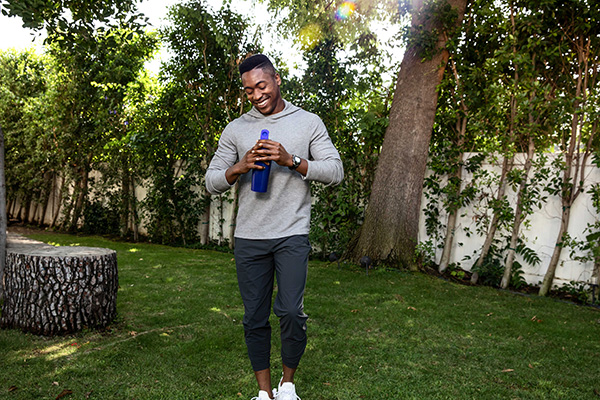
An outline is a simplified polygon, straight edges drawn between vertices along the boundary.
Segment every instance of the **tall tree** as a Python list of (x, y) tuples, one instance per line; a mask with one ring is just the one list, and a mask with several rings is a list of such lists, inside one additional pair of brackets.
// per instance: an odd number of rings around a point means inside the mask
[(398, 77), (387, 129), (364, 222), (350, 254), (355, 261), (366, 254), (373, 260), (414, 268), (414, 250), (417, 243), (421, 198), (437, 100), (437, 87), (441, 81), (448, 58), (448, 52), (443, 47), (460, 25), (466, 9), (466, 0), (459, 0), (427, 2), (420, 0), (414, 2), (411, 29), (412, 38), (405, 52)]
[[(67, 84), (63, 78), (63, 88), (70, 92), (58, 91), (58, 99), (66, 100), (61, 108), (67, 113), (63, 114), (62, 128), (66, 127), (71, 128), (71, 132), (60, 132), (63, 139), (68, 139), (72, 153), (64, 159), (65, 163), (75, 167), (73, 176), (75, 183), (74, 198), (67, 210), (66, 225), (74, 228), (78, 224), (87, 196), (90, 166), (93, 158), (93, 147), (102, 147), (98, 137), (90, 139), (88, 132), (97, 131), (100, 125), (91, 116), (95, 111), (93, 105), (99, 98), (95, 95), (101, 91), (91, 83), (98, 83), (98, 70), (102, 68), (101, 61), (107, 59), (99, 54), (107, 50), (118, 54), (119, 45), (130, 42), (134, 36), (145, 37), (143, 15), (136, 11), (136, 0), (126, 0), (122, 1), (110, 0), (91, 1), (57, 0), (0, 0), (0, 9), (3, 15), (21, 18), (25, 27), (38, 31), (45, 29), (47, 34), (45, 43), (49, 45), (56, 58), (61, 58), (63, 71), (59, 76), (71, 81)], [(30, 202), (27, 198), (25, 218), (29, 217), (28, 206)], [(123, 67), (116, 75), (124, 75)], [(147, 51), (144, 47), (138, 46), (140, 51)], [(64, 187), (66, 175), (63, 179)], [(115, 58), (110, 63), (114, 64)]]
[[(119, 153), (116, 157), (107, 157), (111, 149), (110, 144), (124, 135), (127, 122), (122, 113), (124, 96), (128, 84), (134, 81), (154, 48), (155, 40), (145, 33), (141, 35), (125, 26), (104, 30), (99, 30), (86, 40), (88, 44), (93, 42), (93, 51), (83, 51), (77, 42), (70, 46), (61, 46), (54, 44), (48, 47), (48, 52), (54, 58), (57, 75), (53, 83), (58, 88), (51, 93), (54, 107), (56, 137), (64, 156), (64, 171), (74, 184), (74, 190), (65, 209), (63, 226), (71, 231), (77, 229), (84, 214), (91, 188), (90, 172), (94, 169), (106, 172), (106, 164), (118, 164), (126, 154)], [(128, 168), (119, 168), (120, 172), (127, 172)]]
[(556, 60), (546, 68), (552, 71), (553, 84), (560, 90), (562, 124), (557, 127), (559, 152), (562, 159), (558, 159), (559, 170), (563, 173), (556, 181), (554, 194), (559, 196), (562, 204), (561, 220), (553, 253), (539, 292), (542, 296), (547, 294), (551, 289), (565, 242), (568, 237), (572, 206), (581, 193), (585, 190), (586, 166), (592, 154), (598, 151), (598, 78), (600, 78), (600, 13), (597, 7), (591, 7), (585, 2), (573, 0), (548, 9), (552, 17), (553, 25), (558, 27), (559, 33), (548, 38), (556, 47)]
[[(161, 69), (160, 82), (162, 86), (156, 98), (146, 109), (145, 126), (130, 140), (150, 173), (150, 187), (143, 205), (148, 215), (148, 231), (153, 240), (165, 243), (181, 242), (188, 243), (197, 239), (198, 227), (208, 227), (211, 196), (199, 194), (194, 188), (204, 187), (201, 181), (209, 161), (214, 153), (221, 132), (228, 122), (239, 116), (244, 110), (244, 94), (239, 83), (239, 73), (237, 67), (247, 53), (258, 50), (258, 46), (253, 44), (249, 31), (249, 22), (226, 6), (213, 13), (204, 0), (188, 0), (172, 7), (169, 12), (170, 24), (161, 33), (174, 55)], [(200, 240), (205, 243), (208, 235), (208, 230), (204, 229)], [(219, 241), (228, 239), (222, 236)], [(219, 221), (220, 227), (224, 221)]]
[(344, 181), (334, 188), (324, 186), (317, 183), (312, 183), (312, 194), (315, 199), (311, 215), (311, 242), (316, 243), (322, 256), (326, 256), (333, 252), (341, 254), (354, 234), (364, 215), (364, 204), (368, 200), (374, 169), (387, 122), (386, 116), (389, 109), (386, 87), (381, 78), (382, 56), (378, 50), (365, 43), (362, 49), (345, 60), (340, 59), (342, 45), (335, 37), (331, 36), (304, 51), (303, 58), (308, 66), (299, 82), (301, 89), (296, 93), (290, 93), (289, 98), (296, 104), (320, 116), (326, 127), (336, 148), (343, 155), (344, 169)]
[(12, 201), (21, 198), (22, 212), (24, 219), (29, 219), (29, 212), (28, 205), (31, 199), (38, 198), (43, 191), (43, 175), (51, 169), (54, 162), (54, 157), (46, 152), (48, 140), (48, 135), (41, 127), (44, 123), (44, 115), (39, 112), (38, 106), (46, 93), (47, 83), (48, 67), (43, 57), (36, 56), (33, 50), (19, 52), (11, 50), (0, 53), (0, 120), (5, 136), (6, 180), (7, 190)]
[[(515, 5), (509, 0), (510, 18), (510, 34), (507, 41), (512, 67), (512, 79), (510, 94), (510, 129), (515, 132), (515, 148), (526, 155), (522, 169), (513, 171), (510, 177), (511, 182), (516, 188), (516, 201), (513, 224), (509, 240), (503, 276), (500, 285), (504, 289), (508, 288), (514, 275), (513, 266), (516, 262), (516, 255), (524, 245), (519, 246), (521, 225), (525, 223), (527, 216), (533, 212), (536, 203), (541, 204), (538, 195), (543, 192), (539, 188), (545, 179), (546, 171), (545, 165), (546, 157), (542, 154), (534, 160), (536, 149), (546, 150), (550, 143), (550, 138), (554, 121), (548, 121), (555, 109), (553, 98), (553, 90), (543, 76), (543, 63), (538, 61), (548, 49), (544, 48), (541, 38), (547, 35), (543, 15), (539, 15), (536, 9), (536, 3)], [(532, 168), (534, 173), (530, 178)], [(539, 257), (534, 260), (538, 263)]]

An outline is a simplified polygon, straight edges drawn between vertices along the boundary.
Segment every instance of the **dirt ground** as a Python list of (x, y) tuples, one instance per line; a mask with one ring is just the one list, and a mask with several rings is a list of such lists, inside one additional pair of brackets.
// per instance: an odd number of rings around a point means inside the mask
[(43, 229), (31, 227), (24, 226), (19, 224), (12, 224), (7, 226), (7, 231), (11, 233), (26, 235), (29, 234), (38, 234), (51, 233)]

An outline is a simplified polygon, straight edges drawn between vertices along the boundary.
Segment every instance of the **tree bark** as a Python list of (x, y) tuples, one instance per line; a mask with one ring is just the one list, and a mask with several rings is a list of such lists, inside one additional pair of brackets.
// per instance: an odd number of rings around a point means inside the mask
[(438, 269), (440, 273), (444, 272), (449, 266), (452, 252), (452, 248), (454, 241), (455, 231), (456, 227), (457, 215), (458, 210), (451, 210), (447, 221), (446, 234), (444, 242), (444, 246), (440, 264)]
[(524, 175), (520, 184), (517, 196), (517, 201), (515, 209), (515, 220), (513, 226), (508, 252), (507, 259), (501, 283), (501, 288), (506, 289), (510, 283), (512, 272), (512, 268), (516, 254), (516, 250), (520, 228), (525, 216), (523, 214), (523, 197), (528, 183), (529, 173), (531, 169), (534, 155), (535, 145), (532, 137), (530, 136), (527, 157), (523, 170)]
[[(494, 211), (482, 250), (479, 258), (476, 263), (471, 279), (471, 284), (477, 284), (479, 277), (479, 273), (476, 271), (482, 266), (484, 261), (488, 254), (494, 239), (498, 224), (499, 218), (499, 211)], [(510, 158), (504, 157), (498, 192), (496, 200), (499, 204), (504, 198), (506, 187), (506, 180), (508, 173), (513, 169), (513, 157), (511, 156)]]
[[(438, 95), (437, 87), (441, 81), (449, 53), (443, 49), (448, 39), (444, 33), (440, 33), (437, 43), (438, 52), (424, 62), (421, 50), (415, 46), (407, 48), (402, 63), (390, 112), (389, 122), (378, 163), (369, 203), (366, 210), (364, 222), (348, 253), (349, 258), (357, 261), (363, 256), (367, 255), (374, 261), (415, 269), (414, 252), (418, 239), (418, 231), (421, 199), (431, 136), (435, 115)], [(413, 27), (424, 25), (429, 32), (433, 26), (423, 13), (425, 0), (418, 0), (414, 2)], [(451, 0), (447, 2), (457, 10), (456, 26), (460, 26), (466, 7), (466, 0)]]
[(561, 223), (557, 237), (556, 242), (550, 262), (542, 283), (539, 290), (539, 296), (545, 296), (551, 289), (555, 274), (562, 251), (564, 237), (568, 230), (570, 219), (570, 207), (563, 207), (561, 218)]
[[(60, 229), (68, 229), (76, 198), (75, 193), (77, 191), (78, 183), (76, 182), (72, 182), (73, 190), (73, 195), (70, 194), (70, 189), (67, 185), (67, 178), (66, 173), (63, 177), (63, 184), (61, 190), (64, 194), (64, 201), (61, 197), (61, 203), (65, 203), (63, 217), (60, 223)], [(71, 183), (68, 184), (71, 185)]]
[[(459, 206), (455, 205), (451, 205), (447, 221), (446, 230), (446, 234), (444, 242), (444, 246), (439, 266), (438, 268), (439, 272), (444, 272), (448, 267), (450, 263), (456, 228), (457, 217), (458, 217)], [(463, 169), (462, 165), (464, 153), (461, 153), (459, 157), (457, 170), (454, 176), (462, 182), (462, 175)], [(460, 186), (456, 190), (455, 197), (457, 200), (460, 195), (461, 189)], [(466, 117), (463, 121), (466, 129)], [(462, 148), (462, 139), (459, 144)]]
[[(458, 212), (460, 208), (460, 204), (450, 204), (448, 217), (446, 227), (446, 233), (443, 251), (438, 270), (443, 273), (448, 267), (450, 263), (454, 241)], [(457, 126), (458, 140), (457, 145), (461, 152), (458, 157), (457, 164), (457, 169), (454, 176), (460, 182), (454, 194), (455, 200), (459, 198), (461, 193), (463, 166), (464, 154), (462, 151), (463, 149), (467, 125), (467, 108), (462, 100), (461, 103), (461, 111), (465, 114), (458, 118), (456, 126)], [(452, 69), (453, 69), (457, 85), (460, 86), (459, 77), (453, 62), (452, 65)]]
[(545, 296), (551, 289), (563, 246), (564, 235), (568, 232), (571, 207), (584, 188), (586, 162), (592, 151), (592, 147), (597, 131), (597, 120), (592, 123), (585, 149), (581, 152), (582, 142), (582, 130), (586, 117), (592, 120), (593, 116), (584, 111), (589, 91), (590, 78), (593, 88), (597, 75), (597, 62), (591, 66), (587, 65), (592, 57), (590, 51), (591, 41), (581, 36), (576, 39), (577, 54), (579, 61), (575, 89), (569, 142), (565, 156), (565, 162), (566, 166), (563, 174), (562, 183), (563, 187), (561, 195), (562, 203), (562, 210), (561, 224), (553, 254), (539, 291), (539, 296)]
[(40, 335), (54, 335), (76, 332), (86, 328), (104, 328), (112, 322), (116, 315), (116, 301), (118, 286), (117, 257), (114, 250), (84, 247), (55, 247), (21, 238), (11, 239), (7, 252), (5, 275), (5, 295), (0, 322), (0, 327), (18, 329)]

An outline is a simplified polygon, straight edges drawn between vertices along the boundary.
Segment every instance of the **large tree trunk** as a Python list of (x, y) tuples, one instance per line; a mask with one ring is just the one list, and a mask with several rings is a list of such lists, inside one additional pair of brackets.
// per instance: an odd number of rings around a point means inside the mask
[[(349, 251), (349, 257), (356, 261), (367, 254), (373, 261), (381, 261), (395, 265), (414, 268), (414, 250), (417, 243), (422, 190), (438, 96), (437, 87), (441, 81), (448, 58), (448, 52), (443, 50), (447, 40), (446, 33), (439, 33), (437, 48), (441, 50), (425, 61), (420, 48), (413, 46), (407, 48), (402, 63), (390, 112), (389, 122), (378, 163), (369, 203), (366, 210), (364, 222)], [(424, 0), (415, 0), (412, 27), (424, 26), (429, 31), (433, 29), (434, 18), (424, 13)], [(451, 0), (447, 2), (457, 10), (456, 26), (460, 26), (466, 7), (466, 0)]]
[(54, 247), (20, 237), (10, 238), (6, 259), (5, 280), (5, 295), (0, 322), (0, 327), (19, 329), (36, 334), (49, 335), (72, 333), (86, 328), (103, 328), (112, 322), (116, 315), (116, 300), (118, 288), (117, 258), (115, 251), (101, 248), (79, 247)]

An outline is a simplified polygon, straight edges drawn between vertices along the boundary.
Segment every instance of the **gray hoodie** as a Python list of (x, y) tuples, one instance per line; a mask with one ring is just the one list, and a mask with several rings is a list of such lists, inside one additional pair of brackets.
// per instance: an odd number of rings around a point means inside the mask
[(217, 150), (210, 164), (205, 177), (207, 190), (212, 194), (221, 194), (232, 187), (227, 181), (225, 175), (226, 170), (240, 160), (260, 137), (261, 130), (265, 129), (269, 130), (269, 139), (281, 143), (288, 153), (297, 155), (308, 161), (308, 171), (306, 177), (297, 172), (272, 162), (267, 193), (259, 193), (251, 191), (251, 171), (239, 177), (239, 206), (236, 224), (235, 237), (246, 239), (273, 239), (309, 233), (311, 200), (309, 181), (317, 181), (329, 185), (337, 185), (343, 180), (343, 166), (338, 152), (334, 147), (323, 123), (319, 117), (285, 101), (285, 107), (281, 112), (267, 116), (263, 115), (253, 107), (250, 111), (228, 124), (221, 136)]

